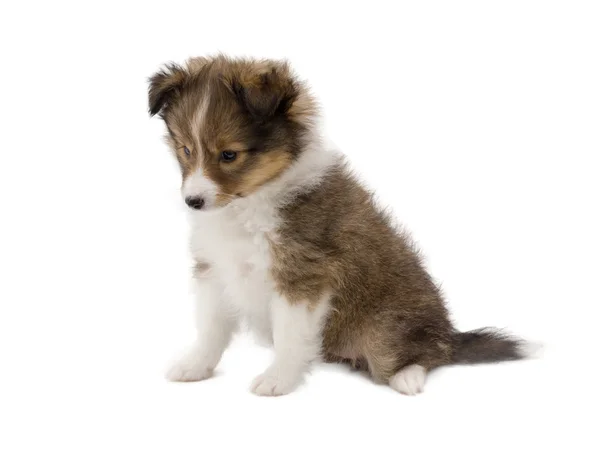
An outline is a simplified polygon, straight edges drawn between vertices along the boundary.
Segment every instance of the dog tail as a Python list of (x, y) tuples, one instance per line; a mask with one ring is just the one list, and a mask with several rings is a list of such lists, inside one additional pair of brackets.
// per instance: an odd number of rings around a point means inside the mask
[(538, 353), (541, 348), (541, 344), (529, 342), (516, 337), (511, 336), (499, 330), (492, 328), (483, 328), (466, 332), (457, 332), (453, 337), (453, 346), (452, 363), (463, 364), (488, 363), (524, 359), (534, 357)]

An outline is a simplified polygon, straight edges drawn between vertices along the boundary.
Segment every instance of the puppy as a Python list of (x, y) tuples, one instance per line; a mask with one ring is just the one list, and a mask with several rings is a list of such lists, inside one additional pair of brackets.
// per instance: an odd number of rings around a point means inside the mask
[(195, 263), (197, 340), (186, 355), (169, 370), (167, 378), (174, 381), (195, 381), (209, 378), (242, 320), (262, 341), (274, 346), (274, 362), (250, 384), (253, 393), (269, 396), (286, 394), (294, 390), (313, 361), (345, 362), (368, 372), (377, 383), (385, 383), (402, 394), (413, 395), (423, 390), (427, 372), (441, 365), (516, 360), (526, 356), (526, 343), (488, 328), (462, 333), (453, 327), (441, 293), (425, 269), (410, 239), (392, 225), (390, 218), (376, 206), (372, 196), (350, 172), (342, 156), (325, 144), (318, 123), (318, 109), (306, 86), (296, 78), (284, 61), (237, 59), (221, 56), (189, 59), (184, 65), (169, 64), (149, 79), (149, 113), (161, 116), (167, 128), (166, 139), (182, 171), (182, 195), (191, 212), (191, 250)]

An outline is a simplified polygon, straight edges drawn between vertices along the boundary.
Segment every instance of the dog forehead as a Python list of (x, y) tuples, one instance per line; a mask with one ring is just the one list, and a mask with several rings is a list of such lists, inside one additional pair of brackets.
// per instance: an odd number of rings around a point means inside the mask
[(219, 79), (190, 82), (180, 93), (179, 96), (165, 116), (166, 122), (180, 133), (193, 131), (195, 134), (199, 131), (208, 132), (230, 131), (231, 126), (239, 122), (241, 110), (235, 97)]

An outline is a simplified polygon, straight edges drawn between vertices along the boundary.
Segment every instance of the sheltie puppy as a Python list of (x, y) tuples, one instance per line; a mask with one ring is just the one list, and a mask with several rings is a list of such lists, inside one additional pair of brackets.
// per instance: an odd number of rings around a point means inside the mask
[(182, 170), (182, 196), (191, 214), (191, 251), (195, 261), (197, 339), (187, 354), (172, 367), (166, 377), (174, 381), (196, 381), (210, 377), (240, 323), (246, 323), (259, 339), (275, 347), (271, 365), (251, 383), (251, 391), (261, 396), (283, 395), (294, 390), (313, 361), (343, 362), (368, 372), (373, 379), (409, 396), (422, 392), (428, 371), (447, 364), (490, 362), (526, 358), (529, 344), (490, 328), (461, 333), (452, 326), (442, 294), (427, 272), (408, 236), (395, 227), (391, 219), (377, 206), (373, 196), (350, 171), (343, 156), (324, 142), (317, 106), (306, 85), (295, 76), (285, 61), (237, 59), (222, 56), (191, 58), (184, 65), (168, 64), (149, 79), (149, 112), (165, 120), (167, 141)]

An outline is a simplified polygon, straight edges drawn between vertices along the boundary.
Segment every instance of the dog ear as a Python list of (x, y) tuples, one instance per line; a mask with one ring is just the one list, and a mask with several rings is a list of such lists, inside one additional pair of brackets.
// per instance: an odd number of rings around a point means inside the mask
[(288, 111), (298, 96), (298, 87), (286, 63), (279, 63), (266, 68), (258, 73), (244, 73), (239, 77), (229, 80), (231, 89), (242, 106), (257, 120), (264, 120), (277, 115), (285, 115)]
[(149, 79), (148, 98), (149, 96), (149, 112), (152, 117), (161, 112), (172, 100), (184, 83), (187, 77), (187, 72), (180, 66), (176, 64), (167, 64)]

